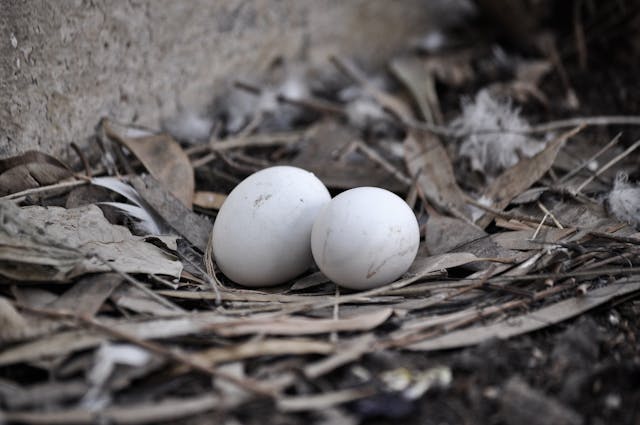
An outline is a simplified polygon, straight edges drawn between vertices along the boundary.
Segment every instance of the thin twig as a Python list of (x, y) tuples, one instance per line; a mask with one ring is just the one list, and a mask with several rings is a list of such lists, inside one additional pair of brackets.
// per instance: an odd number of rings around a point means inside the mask
[(86, 177), (90, 179), (91, 177), (92, 179), (92, 173), (90, 165), (86, 157), (82, 151), (79, 147), (75, 142), (71, 142), (70, 145), (71, 147), (78, 156), (80, 159), (83, 165), (85, 172)]
[[(276, 99), (280, 102), (286, 103), (323, 113), (341, 116), (347, 115), (344, 109), (341, 105), (321, 99), (308, 97), (306, 98), (295, 98), (287, 96), (283, 94), (278, 94)], [(235, 87), (242, 89), (255, 95), (259, 95), (264, 91), (261, 87), (242, 81), (235, 81), (234, 83)]]
[(596, 171), (596, 173), (585, 180), (575, 191), (577, 193), (579, 192), (596, 178), (618, 162), (623, 159), (640, 146), (640, 139), (632, 145), (623, 152), (612, 159), (606, 164)]
[(564, 229), (564, 227), (558, 220), (551, 211), (550, 211), (539, 201), (538, 200), (537, 204), (540, 209), (547, 215), (551, 218), (555, 225), (560, 229)]
[(357, 149), (361, 150), (366, 156), (374, 162), (378, 164), (387, 171), (392, 174), (394, 178), (403, 184), (408, 186), (412, 184), (412, 180), (396, 167), (383, 157), (376, 151), (368, 146), (363, 142), (358, 140), (354, 142)]
[(72, 320), (78, 323), (95, 329), (105, 334), (115, 338), (129, 342), (146, 350), (177, 363), (187, 366), (191, 369), (213, 377), (225, 380), (239, 387), (252, 393), (272, 398), (276, 396), (271, 390), (264, 388), (258, 383), (248, 378), (244, 379), (240, 379), (233, 375), (216, 369), (202, 363), (188, 355), (172, 350), (152, 341), (139, 338), (138, 337), (106, 325), (88, 315), (78, 315), (69, 311), (50, 309), (30, 306), (15, 302), (14, 305), (19, 308), (28, 312), (55, 318)]
[(42, 186), (34, 188), (28, 189), (18, 192), (0, 197), (0, 201), (5, 200), (13, 200), (25, 197), (31, 195), (51, 191), (55, 191), (59, 189), (69, 189), (89, 183), (85, 180), (73, 180), (54, 184), (46, 186)]
[(578, 167), (574, 169), (559, 179), (555, 184), (561, 184), (565, 182), (569, 179), (577, 174), (583, 169), (589, 165), (589, 164), (615, 145), (620, 139), (622, 132), (619, 132), (613, 139), (597, 152), (589, 158), (581, 163)]
[(545, 222), (549, 216), (546, 212), (543, 218), (538, 224), (533, 234), (530, 239), (533, 240), (535, 240)]
[(632, 244), (636, 245), (640, 245), (640, 238), (636, 238), (616, 235), (604, 232), (592, 231), (588, 233), (590, 236), (608, 239), (618, 242)]
[(542, 219), (540, 218), (526, 215), (518, 214), (502, 211), (480, 203), (468, 196), (466, 200), (467, 203), (494, 215), (505, 219), (522, 221), (532, 223), (537, 225)]
[(599, 126), (622, 125), (632, 125), (636, 126), (640, 125), (640, 116), (631, 116), (618, 115), (614, 116), (604, 116), (582, 117), (578, 117), (561, 120), (552, 121), (531, 126), (530, 129), (523, 131), (527, 133), (544, 133), (571, 127), (580, 126)]
[(223, 287), (216, 274), (215, 267), (213, 252), (213, 232), (211, 232), (208, 239), (207, 244), (204, 255), (204, 262), (206, 271), (207, 281), (211, 287), (215, 294), (216, 298), (216, 305), (221, 305), (222, 301), (222, 297), (220, 292), (220, 288)]

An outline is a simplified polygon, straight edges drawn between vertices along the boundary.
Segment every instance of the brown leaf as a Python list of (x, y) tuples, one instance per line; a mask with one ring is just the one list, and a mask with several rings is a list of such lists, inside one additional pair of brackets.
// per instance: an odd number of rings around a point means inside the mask
[(427, 200), (443, 212), (448, 212), (455, 216), (470, 217), (470, 212), (465, 200), (465, 195), (456, 182), (452, 164), (446, 151), (438, 137), (431, 133), (424, 131), (410, 131), (404, 141), (405, 155), (405, 161), (410, 174), (417, 177), (417, 185)]
[(308, 339), (261, 339), (263, 340), (249, 341), (241, 344), (228, 346), (221, 348), (214, 348), (192, 353), (193, 358), (206, 364), (215, 364), (263, 356), (273, 356), (289, 354), (330, 354), (335, 348), (333, 344), (327, 342)]
[(10, 410), (14, 410), (28, 408), (35, 408), (44, 404), (49, 404), (62, 403), (82, 397), (89, 389), (89, 385), (84, 379), (81, 378), (63, 382), (54, 381), (28, 385), (30, 386), (20, 387), (14, 384), (10, 386), (0, 386), (0, 395)]
[(63, 310), (71, 310), (80, 315), (93, 316), (98, 312), (102, 305), (109, 297), (113, 290), (117, 288), (123, 280), (122, 277), (115, 273), (103, 273), (89, 275), (81, 278), (69, 289), (53, 302), (47, 305), (48, 308)]
[(375, 394), (375, 389), (371, 387), (360, 387), (362, 388), (349, 389), (330, 392), (314, 395), (294, 396), (282, 397), (277, 400), (278, 409), (285, 412), (291, 412), (317, 410), (324, 410), (334, 406), (351, 402)]
[[(492, 182), (483, 195), (483, 197), (491, 201), (493, 208), (501, 210), (505, 208), (511, 201), (515, 197), (523, 192), (540, 179), (550, 168), (553, 164), (558, 153), (565, 141), (579, 132), (584, 127), (578, 127), (560, 135), (546, 146), (546, 148), (531, 158), (524, 158), (512, 167), (506, 170)], [(484, 228), (493, 220), (493, 215), (489, 214), (484, 214), (477, 222), (480, 227)]]
[(107, 221), (99, 208), (93, 205), (68, 210), (60, 207), (31, 207), (19, 208), (9, 202), (2, 202), (0, 206), (0, 216), (4, 215), (9, 220), (5, 226), (0, 228), (0, 274), (16, 280), (27, 281), (67, 282), (72, 278), (83, 274), (104, 271), (112, 271), (110, 265), (125, 273), (143, 273), (162, 274), (179, 277), (182, 269), (182, 264), (165, 251), (132, 235), (125, 227), (113, 225)]
[[(105, 340), (105, 336), (93, 330), (72, 330), (48, 334), (36, 339), (0, 351), (0, 365), (12, 364), (23, 361), (31, 361), (95, 347)], [(210, 313), (195, 313), (185, 317), (155, 319), (144, 321), (133, 321), (126, 319), (119, 321), (101, 319), (103, 323), (117, 331), (143, 339), (158, 339), (182, 336), (200, 332), (212, 324), (227, 321), (219, 315)]]
[(426, 224), (425, 247), (431, 255), (446, 253), (473, 241), (487, 236), (487, 233), (478, 227), (461, 219), (449, 217), (438, 214), (431, 214)]
[(392, 61), (390, 66), (393, 73), (407, 88), (411, 93), (419, 108), (421, 116), (426, 122), (431, 123), (441, 124), (443, 120), (435, 87), (435, 80), (432, 73), (427, 70), (424, 62), (416, 58), (400, 58)]
[(348, 189), (361, 186), (373, 186), (380, 187), (397, 192), (404, 191), (406, 187), (395, 179), (392, 174), (359, 153), (353, 153), (357, 158), (340, 158), (341, 153), (345, 152), (353, 141), (359, 139), (359, 135), (352, 129), (333, 120), (331, 121), (326, 120), (321, 122), (310, 132), (310, 136), (299, 143), (300, 149), (298, 156), (282, 164), (296, 166), (311, 171), (328, 187), (339, 189)]
[(270, 317), (258, 319), (246, 319), (220, 325), (213, 325), (210, 329), (223, 336), (236, 336), (256, 333), (274, 335), (301, 335), (318, 334), (343, 331), (371, 330), (385, 322), (392, 315), (392, 309), (384, 308), (375, 311), (347, 318), (337, 319), (314, 319), (299, 317)]
[(343, 365), (359, 359), (366, 353), (370, 352), (375, 346), (375, 337), (372, 333), (368, 333), (361, 336), (351, 339), (345, 341), (341, 341), (333, 354), (315, 362), (307, 364), (303, 370), (304, 375), (308, 378), (315, 379), (332, 371)]
[(520, 335), (550, 326), (571, 318), (607, 302), (614, 298), (640, 290), (640, 282), (623, 279), (615, 283), (589, 292), (584, 296), (576, 297), (555, 303), (535, 311), (510, 318), (497, 323), (477, 326), (452, 332), (407, 346), (408, 349), (416, 351), (429, 351), (450, 349), (476, 345), (493, 338), (505, 339)]
[(119, 288), (112, 294), (111, 298), (116, 305), (121, 308), (138, 313), (144, 313), (153, 316), (161, 317), (164, 316), (174, 316), (178, 313), (184, 312), (184, 310), (169, 307), (138, 288), (127, 285)]
[[(233, 400), (224, 400), (212, 395), (206, 394), (195, 397), (187, 398), (155, 400), (151, 402), (121, 406), (108, 406), (100, 411), (100, 417), (109, 422), (124, 425), (136, 425), (146, 423), (157, 423), (176, 420), (210, 411), (226, 409), (233, 407)], [(43, 412), (25, 411), (7, 412), (2, 415), (8, 422), (25, 423), (37, 425), (91, 425), (96, 423), (96, 413), (93, 409), (80, 407), (66, 410), (49, 411)]]
[(3, 196), (36, 187), (49, 185), (69, 177), (73, 174), (67, 165), (56, 158), (38, 151), (29, 151), (20, 155), (4, 159), (0, 159), (0, 196)]
[(186, 206), (190, 209), (193, 201), (195, 183), (194, 178), (194, 172), (188, 157), (177, 142), (167, 134), (162, 134), (139, 137), (128, 137), (115, 131), (111, 125), (105, 120), (104, 124), (107, 135), (129, 149), (141, 162), (145, 167), (163, 186)]
[(195, 246), (204, 252), (212, 229), (212, 223), (205, 218), (192, 212), (181, 202), (173, 196), (161, 186), (153, 176), (147, 175), (139, 177), (134, 177), (130, 182), (144, 200), (157, 214), (179, 234)]
[(513, 250), (539, 250), (545, 248), (545, 244), (553, 243), (563, 239), (572, 234), (577, 230), (574, 228), (559, 229), (546, 227), (541, 229), (537, 234), (535, 239), (531, 239), (535, 235), (535, 230), (523, 230), (507, 232), (503, 232), (492, 235), (491, 239), (496, 243), (503, 248)]
[(23, 332), (28, 328), (29, 323), (13, 306), (6, 297), (0, 297), (0, 341), (5, 341), (13, 338), (14, 336)]

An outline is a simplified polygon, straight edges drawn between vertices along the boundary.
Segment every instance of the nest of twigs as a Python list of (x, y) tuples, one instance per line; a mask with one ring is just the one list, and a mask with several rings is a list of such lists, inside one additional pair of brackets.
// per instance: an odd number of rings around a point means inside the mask
[[(182, 115), (166, 122), (162, 132), (102, 120), (90, 149), (77, 150), (77, 166), (35, 151), (0, 162), (0, 281), (0, 379), (1, 421), (29, 423), (158, 423), (210, 412), (240, 416), (247, 405), (259, 412), (318, 412), (344, 419), (345, 412), (368, 412), (367, 401), (411, 404), (431, 391), (452, 385), (449, 365), (409, 371), (357, 368), (363, 358), (376, 353), (428, 352), (473, 346), (495, 339), (507, 339), (549, 327), (621, 297), (634, 297), (640, 292), (640, 237), (637, 230), (640, 192), (636, 185), (639, 143), (617, 134), (616, 126), (640, 124), (638, 117), (616, 116), (577, 118), (538, 124), (548, 102), (566, 101), (566, 112), (575, 106), (565, 95), (549, 97), (541, 81), (559, 69), (552, 56), (527, 59), (453, 43), (428, 52), (413, 52), (391, 62), (389, 73), (367, 74), (349, 60), (335, 58), (323, 70), (281, 71), (259, 82), (240, 81), (206, 113)], [(335, 193), (356, 186), (382, 186), (403, 196), (418, 216), (423, 236), (419, 255), (408, 273), (392, 284), (361, 292), (342, 291), (315, 269), (283, 286), (261, 290), (240, 288), (217, 271), (211, 254), (210, 227), (227, 192), (249, 173), (275, 164), (290, 164), (313, 171)], [(465, 95), (463, 105), (446, 101)]]

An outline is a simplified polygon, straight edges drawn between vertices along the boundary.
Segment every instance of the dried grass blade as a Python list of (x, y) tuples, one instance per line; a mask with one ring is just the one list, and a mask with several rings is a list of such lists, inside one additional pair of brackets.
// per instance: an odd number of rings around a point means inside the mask
[(629, 278), (624, 278), (613, 284), (589, 292), (584, 296), (576, 297), (561, 301), (533, 312), (513, 317), (498, 323), (474, 327), (456, 331), (410, 345), (408, 349), (416, 351), (429, 351), (459, 348), (478, 344), (492, 338), (506, 339), (551, 326), (576, 316), (605, 303), (617, 297), (632, 293), (640, 290), (640, 280)]
[(267, 339), (255, 341), (250, 341), (245, 343), (221, 348), (213, 348), (197, 352), (191, 354), (192, 358), (205, 364), (215, 365), (215, 364), (263, 356), (276, 356), (290, 354), (296, 355), (311, 354), (328, 354), (334, 351), (334, 344), (322, 341), (307, 339)]
[(319, 410), (330, 408), (337, 405), (346, 403), (370, 396), (376, 393), (374, 387), (363, 387), (361, 388), (342, 390), (315, 395), (311, 395), (292, 397), (284, 397), (277, 400), (277, 406), (280, 411), (287, 412), (293, 412)]
[(385, 322), (391, 315), (393, 311), (391, 308), (385, 308), (371, 312), (339, 320), (327, 319), (314, 319), (288, 316), (282, 317), (270, 317), (258, 319), (248, 319), (210, 326), (209, 329), (223, 336), (237, 336), (251, 334), (284, 335), (300, 335), (321, 334), (342, 331), (367, 331), (375, 328)]

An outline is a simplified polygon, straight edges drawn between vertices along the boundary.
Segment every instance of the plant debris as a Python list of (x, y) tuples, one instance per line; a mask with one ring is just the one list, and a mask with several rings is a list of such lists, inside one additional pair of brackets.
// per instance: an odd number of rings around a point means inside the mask
[[(410, 423), (633, 423), (638, 417), (640, 362), (640, 200), (637, 116), (591, 116), (602, 111), (581, 91), (606, 91), (595, 82), (580, 81), (588, 45), (598, 54), (598, 41), (582, 40), (578, 57), (555, 48), (563, 35), (554, 33), (544, 49), (522, 35), (515, 47), (475, 28), (480, 36), (472, 42), (439, 29), (420, 39), (419, 46), (390, 59), (389, 69), (362, 69), (350, 58), (333, 57), (320, 65), (283, 61), (260, 80), (236, 79), (203, 111), (185, 110), (165, 121), (162, 131), (101, 119), (93, 145), (74, 162), (33, 151), (0, 162), (0, 422), (37, 424), (150, 423), (264, 423), (265, 416), (282, 423), (357, 423), (404, 419)], [(270, 288), (243, 289), (222, 275), (213, 260), (211, 230), (217, 213), (232, 188), (250, 173), (274, 165), (293, 165), (312, 171), (334, 194), (357, 186), (380, 186), (404, 197), (419, 219), (422, 239), (417, 259), (407, 273), (389, 285), (360, 292), (339, 289), (315, 268), (287, 284)], [(576, 31), (607, 32), (607, 20), (591, 28), (575, 21)], [(590, 20), (589, 7), (573, 2)], [(614, 19), (620, 13), (613, 4), (607, 11)]]

